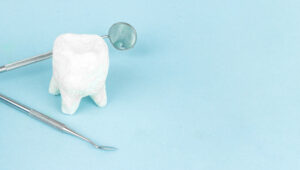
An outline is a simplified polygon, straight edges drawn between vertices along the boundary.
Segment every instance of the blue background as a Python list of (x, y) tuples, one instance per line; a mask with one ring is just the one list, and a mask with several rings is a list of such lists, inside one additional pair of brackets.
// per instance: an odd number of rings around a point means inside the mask
[(117, 51), (108, 42), (110, 50), (110, 70), (107, 82), (108, 106), (100, 110), (88, 97), (83, 100), (77, 113), (73, 116), (63, 115), (60, 110), (60, 97), (48, 94), (48, 86), (51, 76), (51, 60), (46, 61), (12, 71), (0, 74), (0, 92), (61, 121), (101, 144), (116, 146), (120, 149), (115, 152), (104, 152), (96, 149), (84, 142), (54, 130), (10, 107), (0, 103), (0, 170), (164, 170), (168, 169), (173, 170), (222, 170), (227, 169), (242, 170), (300, 170), (300, 89), (299, 68), (300, 22), (300, 0), (185, 0), (164, 1), (160, 0), (142, 1), (136, 0), (118, 1), (110, 0), (44, 1), (30, 0), (24, 1), (2, 0), (0, 4), (0, 66), (5, 64), (50, 51), (55, 39), (59, 34), (70, 32), (105, 35), (112, 24), (119, 21), (124, 21), (133, 25), (138, 33), (138, 41), (134, 49), (127, 51)]

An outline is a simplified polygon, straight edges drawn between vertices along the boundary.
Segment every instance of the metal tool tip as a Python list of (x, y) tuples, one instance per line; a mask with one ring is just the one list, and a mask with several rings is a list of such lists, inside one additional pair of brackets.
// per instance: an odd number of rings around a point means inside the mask
[(114, 151), (119, 150), (117, 148), (109, 146), (97, 146), (96, 148), (106, 151)]
[(0, 73), (3, 72), (7, 71), (5, 66), (0, 66)]

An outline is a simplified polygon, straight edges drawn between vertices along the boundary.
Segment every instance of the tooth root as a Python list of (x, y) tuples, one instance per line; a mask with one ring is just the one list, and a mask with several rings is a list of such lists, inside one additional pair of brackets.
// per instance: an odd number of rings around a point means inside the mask
[(97, 105), (97, 106), (102, 107), (106, 106), (107, 102), (107, 98), (105, 84), (102, 89), (97, 93), (93, 95), (91, 95), (91, 97), (93, 100)]
[(57, 84), (54, 78), (52, 76), (51, 82), (50, 80), (49, 93), (55, 95), (61, 94), (60, 93), (60, 92)]
[(62, 102), (62, 112), (68, 114), (74, 114), (78, 108), (79, 105), (81, 100), (81, 97), (76, 95), (72, 95), (65, 92), (61, 92)]

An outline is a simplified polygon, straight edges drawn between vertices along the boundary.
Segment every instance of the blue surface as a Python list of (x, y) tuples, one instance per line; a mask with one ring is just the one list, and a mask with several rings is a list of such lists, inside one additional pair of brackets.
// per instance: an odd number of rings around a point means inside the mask
[(198, 170), (202, 169), (213, 170), (300, 170), (300, 164), (300, 104), (299, 54), (300, 34), (300, 0), (211, 0), (163, 1), (159, 0), (145, 1), (132, 0), (124, 1), (103, 1), (95, 0), (61, 1), (57, 0), (45, 1), (14, 1), (2, 0), (0, 4), (0, 65), (42, 53), (51, 49), (54, 40), (61, 33), (76, 33), (105, 34), (113, 22), (126, 21), (135, 27), (138, 33), (138, 41), (135, 48), (129, 51), (117, 51), (109, 44), (110, 49), (111, 65), (107, 83), (108, 91), (108, 106), (100, 110), (89, 98), (83, 100), (77, 113), (73, 116), (62, 115), (60, 109), (60, 97), (52, 96), (47, 92), (51, 74), (51, 64), (50, 60), (9, 72), (0, 74), (0, 92), (59, 120), (101, 144), (117, 146), (120, 150), (116, 152), (105, 152), (96, 150), (86, 143), (54, 130), (7, 106), (0, 103), (0, 170), (167, 170)]

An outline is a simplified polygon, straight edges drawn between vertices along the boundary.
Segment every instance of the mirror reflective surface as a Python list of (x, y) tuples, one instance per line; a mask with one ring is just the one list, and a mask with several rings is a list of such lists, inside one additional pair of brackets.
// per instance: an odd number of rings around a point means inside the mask
[(137, 35), (136, 31), (130, 24), (122, 22), (118, 22), (120, 23), (116, 23), (110, 27), (108, 35), (109, 38), (114, 47), (119, 50), (126, 50), (134, 47), (135, 44), (137, 39)]

